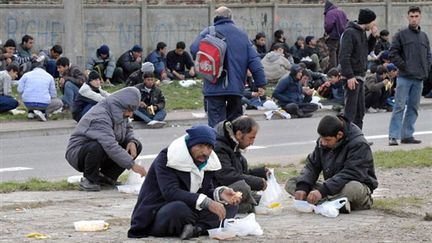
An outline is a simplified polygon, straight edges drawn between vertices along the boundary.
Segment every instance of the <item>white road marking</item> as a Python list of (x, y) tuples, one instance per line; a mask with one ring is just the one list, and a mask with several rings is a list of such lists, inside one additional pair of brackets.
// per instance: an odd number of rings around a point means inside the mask
[(158, 154), (151, 154), (147, 155), (142, 155), (137, 157), (137, 160), (151, 159), (155, 159), (156, 158)]
[(31, 170), (34, 168), (24, 167), (9, 167), (7, 168), (0, 168), (0, 173), (5, 172), (23, 171), (26, 170)]

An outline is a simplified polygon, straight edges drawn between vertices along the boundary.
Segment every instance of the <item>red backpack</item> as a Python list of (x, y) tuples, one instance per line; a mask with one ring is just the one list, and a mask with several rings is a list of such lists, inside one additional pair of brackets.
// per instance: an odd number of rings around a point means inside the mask
[(223, 67), (226, 51), (227, 45), (224, 38), (217, 33), (216, 34), (215, 26), (209, 26), (209, 33), (200, 41), (199, 45), (199, 49), (197, 53), (195, 63), (195, 67), (197, 72), (203, 79), (208, 81), (213, 84), (216, 84), (223, 71)]

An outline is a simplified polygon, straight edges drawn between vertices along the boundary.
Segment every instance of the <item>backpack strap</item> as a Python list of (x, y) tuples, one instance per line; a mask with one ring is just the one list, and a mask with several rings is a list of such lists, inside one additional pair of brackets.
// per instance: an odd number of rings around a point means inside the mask
[(209, 34), (212, 36), (214, 36), (224, 41), (225, 41), (225, 39), (224, 35), (220, 34), (222, 33), (217, 32), (214, 25), (208, 27), (209, 31)]

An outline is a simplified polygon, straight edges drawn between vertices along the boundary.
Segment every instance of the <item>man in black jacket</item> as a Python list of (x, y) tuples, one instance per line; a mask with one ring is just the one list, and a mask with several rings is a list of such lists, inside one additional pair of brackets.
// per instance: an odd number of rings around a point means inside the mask
[[(339, 57), (341, 68), (341, 73), (344, 78), (343, 82), (345, 82), (345, 103), (344, 116), (348, 118), (348, 120), (354, 123), (362, 130), (363, 120), (365, 109), (364, 79), (367, 69), (367, 56), (373, 49), (375, 45), (378, 32), (375, 22), (376, 15), (371, 9), (360, 9), (358, 20), (349, 22), (347, 27), (342, 36)], [(371, 38), (367, 39), (366, 31), (371, 31)]]
[(401, 138), (401, 143), (412, 144), (417, 144), (422, 142), (413, 137), (415, 123), (418, 116), (418, 110), (424, 81), (427, 80), (432, 61), (431, 60), (431, 52), (429, 39), (425, 32), (421, 31), (420, 25), (421, 15), (421, 11), (419, 7), (413, 6), (408, 9), (408, 15), (409, 27), (397, 32), (394, 38), (390, 50), (390, 59), (399, 68), (395, 97), (395, 102), (389, 128), (389, 146), (398, 145), (397, 139)]
[(216, 185), (223, 186), (227, 186), (243, 193), (242, 203), (239, 206), (239, 213), (246, 213), (253, 212), (254, 207), (260, 199), (258, 195), (252, 194), (252, 191), (257, 191), (264, 190), (267, 186), (266, 178), (267, 170), (265, 167), (257, 168), (252, 170), (248, 168), (248, 164), (246, 159), (240, 152), (253, 144), (258, 131), (259, 126), (254, 119), (246, 116), (242, 116), (232, 121), (224, 121), (220, 123), (215, 127), (217, 134), (217, 138), (215, 147), (215, 151), (219, 158), (222, 168), (215, 173)]
[(140, 45), (134, 45), (132, 48), (121, 55), (116, 64), (117, 67), (121, 68), (123, 77), (122, 76), (122, 80), (127, 80), (130, 75), (137, 70), (141, 68), (142, 57), (142, 53), (143, 49)]
[[(349, 213), (351, 209), (370, 209), (373, 203), (371, 195), (373, 191), (379, 185), (375, 174), (373, 158), (371, 150), (362, 132), (355, 124), (351, 123), (345, 118), (341, 116), (337, 117), (328, 115), (322, 118), (318, 126), (317, 131), (320, 136), (312, 153), (308, 155), (305, 166), (298, 177), (293, 178), (288, 181), (285, 188), (288, 193), (295, 196), (295, 200), (306, 200), (312, 204), (316, 204), (323, 199), (327, 199), (343, 197), (347, 197), (349, 202), (345, 206), (345, 212)], [(317, 179), (322, 171), (324, 178), (324, 183), (317, 183)]]

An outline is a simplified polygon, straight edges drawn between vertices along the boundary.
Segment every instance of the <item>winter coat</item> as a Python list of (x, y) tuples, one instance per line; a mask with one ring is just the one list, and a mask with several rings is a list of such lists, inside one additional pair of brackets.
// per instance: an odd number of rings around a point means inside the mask
[(296, 45), (298, 44), (296, 43), (290, 48), (290, 52), (292, 55), (293, 59), (295, 63), (299, 63), (301, 59), (303, 56), (303, 50), (305, 49), (301, 49), (300, 46)]
[(116, 61), (114, 56), (110, 50), (109, 54), (107, 59), (102, 59), (98, 54), (96, 50), (89, 59), (86, 65), (86, 69), (89, 70), (93, 70), (95, 66), (101, 64), (106, 68), (104, 73), (106, 78), (111, 79), (113, 75), (116, 65)]
[[(74, 65), (70, 65), (63, 75), (61, 75), (65, 82), (71, 82), (78, 87), (81, 87), (83, 83), (85, 83), (87, 79), (83, 72), (80, 70), (78, 66)], [(61, 91), (64, 92), (64, 87), (61, 87)]]
[(78, 170), (78, 159), (81, 148), (91, 141), (97, 141), (102, 147), (108, 156), (119, 166), (126, 169), (130, 169), (134, 165), (134, 160), (128, 152), (122, 148), (121, 144), (126, 144), (137, 140), (134, 137), (131, 124), (122, 114), (127, 110), (137, 110), (141, 97), (139, 90), (134, 87), (126, 87), (112, 94), (95, 106), (81, 118), (70, 138), (66, 151), (66, 159), (72, 167)]
[(303, 103), (304, 99), (303, 88), (301, 83), (300, 80), (297, 80), (294, 78), (295, 74), (291, 74), (287, 76), (279, 81), (274, 90), (272, 96), (277, 99), (277, 103), (282, 107), (290, 103)]
[(215, 171), (219, 170), (221, 167), (218, 157), (213, 150), (205, 167), (199, 170), (189, 152), (185, 140), (185, 135), (175, 140), (166, 148), (162, 150), (153, 162), (147, 174), (131, 217), (131, 227), (128, 232), (128, 238), (140, 238), (148, 236), (154, 222), (156, 215), (160, 208), (170, 202), (177, 201), (181, 201), (185, 203), (193, 210), (202, 210), (199, 206), (206, 197), (213, 199), (214, 186), (212, 181)]
[(425, 32), (421, 31), (421, 29), (413, 29), (411, 26), (396, 33), (393, 39), (390, 49), (390, 60), (399, 68), (398, 76), (410, 79), (426, 80), (429, 74), (429, 70), (432, 62), (430, 44), (428, 37)]
[(5, 71), (0, 71), (0, 96), (10, 96), (12, 95), (12, 91), (11, 87), (12, 83), (12, 80), (8, 72), (9, 71), (3, 70)]
[(379, 75), (375, 73), (376, 74), (372, 74), (366, 77), (365, 82), (365, 93), (374, 92), (382, 89), (386, 85), (381, 81), (383, 81)]
[(190, 70), (194, 65), (194, 64), (191, 57), (189, 53), (185, 51), (180, 55), (175, 52), (175, 50), (171, 50), (173, 51), (168, 52), (166, 60), (167, 62), (167, 67), (171, 72), (176, 71), (182, 73), (183, 73), (187, 70)]
[(278, 80), (284, 75), (289, 72), (291, 66), (289, 62), (284, 56), (283, 54), (276, 52), (272, 51), (265, 55), (261, 62), (264, 68), (265, 76), (267, 80)]
[(84, 83), (79, 90), (79, 93), (74, 102), (72, 114), (74, 120), (79, 121), (81, 118), (81, 113), (84, 109), (89, 104), (93, 106), (95, 105), (99, 102), (103, 100), (110, 95), (109, 93), (101, 88), (96, 88), (87, 83)]
[(264, 57), (267, 53), (266, 47), (265, 45), (263, 46), (258, 45), (256, 41), (257, 40), (253, 40), (252, 42), (254, 46), (257, 51), (258, 54), (261, 59), (264, 58)]
[(165, 57), (161, 55), (160, 51), (156, 50), (155, 50), (149, 54), (145, 59), (145, 62), (149, 62), (153, 63), (154, 67), (154, 72), (159, 78), (161, 75), (161, 74), (166, 72), (166, 59)]
[(320, 145), (318, 138), (314, 151), (308, 155), (305, 166), (302, 170), (298, 178), (297, 183), (296, 190), (302, 190), (308, 193), (314, 186), (321, 172), (323, 173), (324, 179), (324, 183), (318, 189), (322, 196), (333, 195), (338, 194), (349, 181), (357, 181), (368, 186), (371, 192), (378, 187), (378, 182), (375, 173), (372, 152), (361, 130), (355, 124), (351, 123), (345, 118), (340, 116), (339, 118), (344, 122), (344, 136), (334, 149), (329, 149)]
[(44, 70), (40, 68), (36, 68), (31, 71), (24, 74), (19, 81), (17, 90), (21, 95), (23, 102), (28, 103), (34, 103), (49, 104), (51, 103), (51, 99), (57, 97), (57, 93), (53, 77), (48, 73)]
[(133, 72), (140, 69), (141, 67), (141, 63), (136, 61), (133, 56), (131, 50), (129, 50), (121, 55), (117, 61), (116, 66), (122, 68), (123, 72), (125, 78), (129, 77)]
[(145, 89), (145, 85), (142, 83), (137, 85), (134, 87), (138, 88), (141, 94), (141, 101), (143, 102), (147, 105), (155, 105), (158, 107), (158, 111), (165, 108), (165, 98), (162, 92), (159, 88), (154, 85), (149, 92)]
[(264, 189), (264, 183), (263, 178), (266, 178), (266, 173), (264, 167), (257, 168), (252, 170), (248, 168), (248, 164), (246, 158), (242, 155), (240, 150), (238, 147), (238, 143), (234, 137), (234, 133), (230, 121), (222, 121), (215, 128), (217, 135), (217, 139), (214, 151), (215, 151), (220, 161), (222, 168), (215, 173), (216, 185), (227, 186), (237, 181), (244, 180), (250, 186), (252, 190), (257, 191)]
[(143, 73), (140, 68), (134, 72), (127, 78), (126, 83), (127, 86), (134, 86), (143, 82)]
[(356, 21), (348, 22), (348, 26), (342, 36), (339, 57), (341, 68), (341, 75), (347, 79), (350, 79), (356, 76), (364, 77), (366, 73), (367, 69), (367, 58), (368, 54), (372, 51), (375, 45), (376, 39), (374, 38), (367, 39), (366, 32), (358, 25)]
[[(233, 95), (242, 96), (246, 79), (247, 70), (250, 70), (255, 81), (256, 87), (262, 87), (266, 85), (266, 81), (263, 67), (260, 61), (261, 60), (246, 33), (238, 28), (231, 19), (221, 17), (217, 17), (214, 23), (216, 32), (224, 36), (227, 46), (224, 65), (225, 75), (215, 85), (207, 81), (204, 84), (203, 90), (204, 96), (210, 96)], [(190, 48), (192, 56), (195, 58), (199, 48), (200, 40), (204, 38), (209, 32), (209, 28), (205, 28), (200, 34), (193, 43)]]
[(381, 38), (379, 38), (374, 49), (374, 51), (375, 55), (379, 55), (382, 51), (385, 51), (390, 49), (390, 42), (387, 41)]
[(329, 39), (339, 40), (342, 34), (345, 30), (346, 26), (348, 22), (348, 19), (345, 13), (340, 9), (332, 3), (330, 1), (326, 1), (325, 3), (324, 20), (324, 29), (326, 34), (328, 35)]

